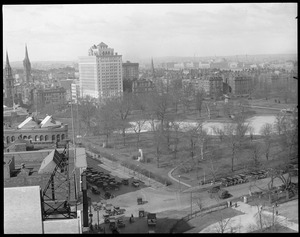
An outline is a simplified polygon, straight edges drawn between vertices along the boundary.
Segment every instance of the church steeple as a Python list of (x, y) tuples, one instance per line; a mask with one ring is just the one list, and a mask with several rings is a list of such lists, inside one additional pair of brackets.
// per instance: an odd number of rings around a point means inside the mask
[(152, 74), (153, 78), (155, 76), (155, 72), (154, 67), (153, 58), (151, 58), (151, 64)]
[(27, 45), (25, 43), (25, 59), (23, 60), (24, 72), (24, 81), (26, 82), (30, 82), (31, 80), (31, 65), (28, 55)]
[(12, 70), (10, 64), (9, 65), (9, 60), (7, 50), (6, 53), (6, 58), (5, 75), (5, 96), (4, 101), (7, 106), (9, 106), (9, 107), (13, 105), (14, 83), (14, 79), (12, 74)]
[(10, 78), (12, 78), (12, 72), (11, 67), (9, 62), (8, 53), (6, 50), (6, 59), (5, 74), (5, 79)]

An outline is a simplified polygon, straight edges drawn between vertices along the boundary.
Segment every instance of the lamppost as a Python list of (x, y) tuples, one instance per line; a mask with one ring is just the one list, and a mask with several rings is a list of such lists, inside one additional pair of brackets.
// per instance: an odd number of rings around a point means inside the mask
[(99, 203), (96, 203), (95, 207), (94, 205), (94, 211), (97, 211), (97, 225), (99, 230), (99, 212), (101, 208), (101, 203), (97, 202)]
[(181, 186), (180, 179), (180, 175), (178, 175), (179, 181), (179, 192), (181, 192)]

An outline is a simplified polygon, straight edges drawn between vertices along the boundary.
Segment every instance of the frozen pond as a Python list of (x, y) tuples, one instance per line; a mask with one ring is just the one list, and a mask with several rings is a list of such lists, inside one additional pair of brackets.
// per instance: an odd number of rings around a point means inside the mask
[[(264, 124), (268, 123), (274, 125), (276, 118), (275, 116), (255, 116), (246, 120), (253, 129), (252, 134), (257, 135), (259, 135), (261, 129)], [(211, 135), (215, 135), (213, 128), (214, 127), (221, 129), (223, 129), (226, 123), (216, 122), (205, 122), (203, 123), (203, 127), (207, 132), (207, 133)], [(180, 122), (176, 123), (179, 125), (181, 131), (186, 131), (188, 128), (197, 126), (197, 122), (191, 122), (183, 121), (185, 122)], [(151, 120), (147, 120), (141, 127), (141, 132), (143, 132), (152, 131)], [(134, 129), (132, 128), (128, 128), (125, 133), (134, 133)], [(131, 122), (129, 123), (133, 126), (135, 125), (137, 129), (137, 122)], [(159, 123), (159, 121), (155, 120), (154, 123), (155, 125)]]

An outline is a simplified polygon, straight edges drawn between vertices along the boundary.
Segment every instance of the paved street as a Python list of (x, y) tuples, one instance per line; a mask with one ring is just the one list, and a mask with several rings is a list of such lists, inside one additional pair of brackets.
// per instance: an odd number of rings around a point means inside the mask
[[(190, 192), (192, 191), (193, 200), (192, 209), (194, 210), (198, 209), (195, 199), (201, 199), (202, 205), (204, 208), (218, 203), (215, 199), (211, 199), (207, 190), (210, 186), (210, 184), (189, 188), (182, 184), (182, 191), (179, 192), (156, 181), (140, 174), (135, 173), (129, 169), (102, 157), (100, 158), (93, 158), (93, 165), (108, 171), (113, 175), (120, 178), (132, 178), (139, 179), (144, 182), (143, 186), (137, 189), (132, 187), (121, 187), (120, 192), (115, 198), (107, 200), (106, 202), (126, 209), (125, 215), (125, 219), (130, 227), (120, 229), (121, 233), (130, 233), (130, 230), (136, 233), (147, 233), (146, 222), (143, 218), (133, 224), (129, 224), (128, 219), (132, 213), (136, 219), (138, 218), (139, 208), (143, 208), (147, 212), (156, 212), (158, 218), (171, 218), (178, 219), (190, 213), (191, 207), (191, 196)], [(241, 196), (249, 194), (249, 187), (251, 186), (251, 192), (260, 191), (259, 187), (264, 189), (271, 178), (267, 178), (254, 182), (232, 186), (226, 188), (232, 196), (224, 201), (228, 201)], [(254, 209), (243, 203), (239, 202), (238, 206), (245, 215), (242, 219), (246, 226), (253, 218)], [(137, 205), (137, 197), (142, 197), (146, 203), (142, 205)], [(100, 198), (90, 193), (89, 194), (94, 201), (100, 201)], [(97, 212), (92, 209), (95, 224), (97, 220)], [(100, 223), (103, 223), (103, 216), (104, 212), (103, 209), (100, 213)], [(281, 184), (279, 178), (274, 181), (275, 186)], [(293, 176), (292, 181), (294, 182), (298, 182), (298, 178)], [(179, 214), (180, 210), (182, 214), (178, 216), (178, 214), (170, 212), (176, 210)], [(233, 222), (240, 223), (235, 219), (241, 217), (236, 217)], [(247, 230), (244, 227), (240, 231), (242, 232)], [(292, 228), (297, 228), (292, 224)], [(205, 229), (209, 232), (213, 230)], [(238, 226), (232, 226), (236, 228)]]

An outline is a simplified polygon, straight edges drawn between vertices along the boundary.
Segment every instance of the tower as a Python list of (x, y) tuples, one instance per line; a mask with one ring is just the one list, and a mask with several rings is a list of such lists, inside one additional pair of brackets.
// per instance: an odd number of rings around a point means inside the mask
[(7, 106), (13, 106), (14, 87), (14, 79), (12, 75), (12, 70), (9, 63), (8, 53), (6, 51), (6, 58), (5, 75), (5, 99), (4, 101)]
[(153, 57), (151, 60), (151, 66), (153, 78), (155, 76), (155, 72), (154, 68)]
[(25, 59), (23, 60), (24, 74), (24, 82), (28, 82), (27, 83), (31, 82), (32, 78), (31, 77), (31, 64), (29, 60), (27, 48), (27, 45), (25, 45)]
[(80, 90), (84, 98), (87, 95), (100, 100), (111, 97), (115, 97), (122, 96), (123, 92), (123, 86), (122, 63), (122, 55), (115, 54), (113, 48), (109, 48), (105, 43), (101, 42), (99, 45), (94, 45), (89, 49), (88, 54), (90, 56), (79, 57), (79, 80)]

